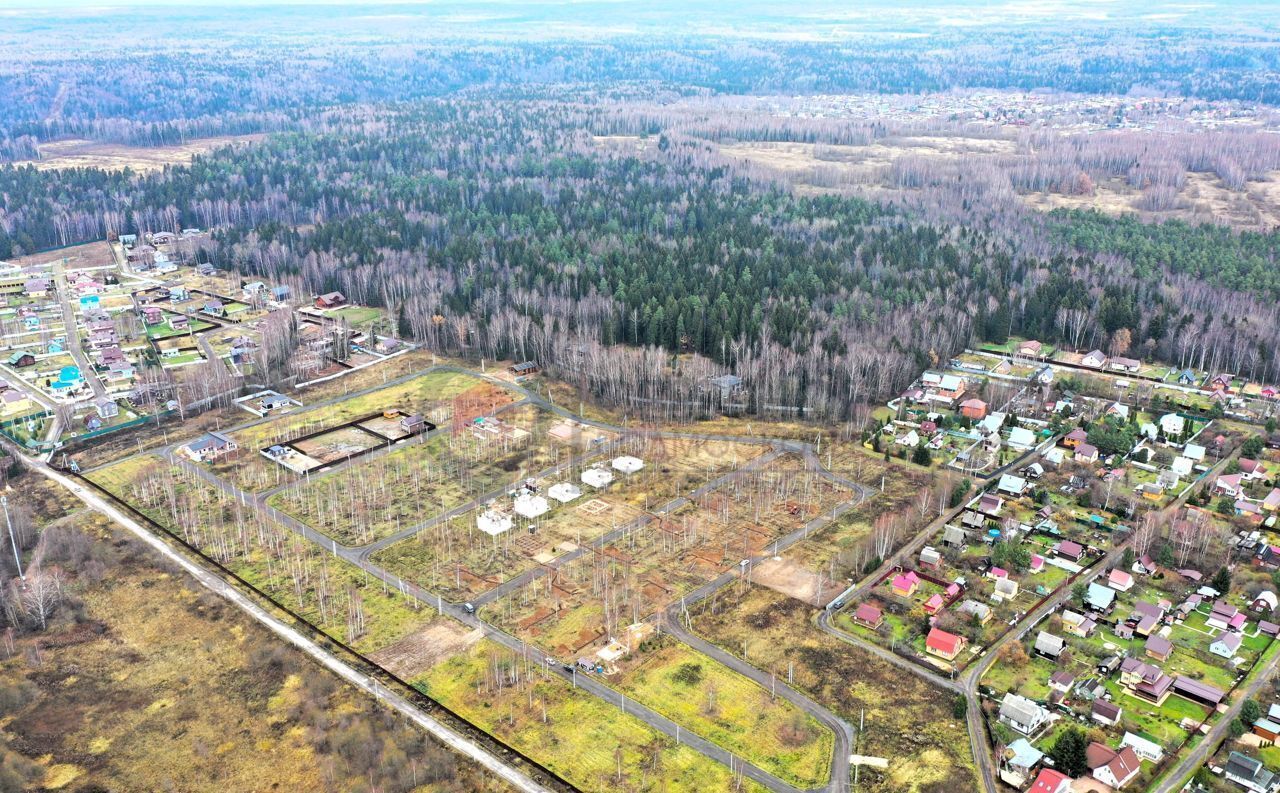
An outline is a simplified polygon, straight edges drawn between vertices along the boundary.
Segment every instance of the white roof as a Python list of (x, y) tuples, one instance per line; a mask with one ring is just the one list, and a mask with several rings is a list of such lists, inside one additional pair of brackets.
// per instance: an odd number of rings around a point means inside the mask
[(1195, 460), (1203, 460), (1206, 453), (1205, 447), (1197, 444), (1187, 443), (1183, 449), (1183, 456)]
[(1193, 471), (1194, 463), (1190, 457), (1180, 456), (1174, 459), (1170, 466), (1172, 471), (1180, 475), (1188, 475)]
[(562, 503), (567, 503), (581, 496), (582, 490), (577, 485), (567, 482), (563, 482), (551, 486), (548, 490), (548, 496)]
[(989, 415), (980, 423), (980, 427), (988, 433), (997, 433), (1001, 428), (1005, 419), (1006, 414), (1002, 412), (996, 412)]
[(527, 518), (536, 518), (550, 510), (550, 506), (546, 498), (536, 495), (526, 493), (519, 496), (514, 500), (513, 509), (517, 514)]
[(1169, 413), (1164, 415), (1159, 419), (1161, 427), (1167, 435), (1174, 435), (1179, 434), (1183, 431), (1185, 424), (1185, 420), (1181, 415), (1174, 413)]
[(582, 482), (594, 488), (602, 488), (608, 485), (613, 479), (613, 475), (611, 471), (603, 468), (591, 468), (584, 471), (581, 475)]
[(643, 461), (636, 457), (624, 455), (614, 458), (611, 464), (613, 468), (625, 474), (630, 474), (640, 471), (644, 466)]
[(1132, 747), (1138, 752), (1152, 756), (1163, 756), (1163, 747), (1158, 744), (1140, 736), (1130, 732), (1126, 732), (1120, 744), (1121, 747)]
[(1063, 449), (1055, 446), (1046, 452), (1043, 456), (1044, 460), (1052, 464), (1060, 464), (1065, 458), (1065, 453)]
[(945, 374), (940, 378), (939, 387), (943, 390), (954, 390), (958, 388), (963, 384), (960, 378), (954, 375), (949, 374)]
[(1002, 475), (998, 483), (998, 490), (1016, 495), (1021, 493), (1025, 490), (1027, 482), (1024, 478), (1005, 473), (1007, 474)]
[(921, 439), (915, 430), (910, 430), (907, 434), (897, 438), (895, 442), (900, 445), (915, 447)]
[(477, 516), (477, 527), (487, 534), (495, 536), (504, 532), (512, 528), (513, 524), (512, 518), (494, 510), (487, 510)]
[(1008, 442), (1009, 446), (1028, 448), (1035, 445), (1035, 434), (1026, 428), (1018, 427), (1013, 427), (1010, 432)]

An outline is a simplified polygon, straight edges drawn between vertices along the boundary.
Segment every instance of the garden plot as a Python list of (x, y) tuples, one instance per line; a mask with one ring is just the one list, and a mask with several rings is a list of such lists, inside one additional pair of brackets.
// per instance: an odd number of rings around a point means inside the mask
[[(258, 449), (287, 444), (302, 437), (390, 409), (397, 409), (406, 414), (420, 414), (436, 426), (446, 426), (450, 418), (450, 408), (456, 396), (478, 385), (488, 386), (471, 374), (433, 371), (398, 384), (351, 396), (332, 403), (316, 404), (281, 415), (270, 420), (229, 432), (241, 449)], [(220, 459), (213, 464), (214, 471), (226, 480), (245, 490), (257, 492), (297, 481), (294, 473), (260, 455), (254, 454)]]
[(848, 492), (807, 471), (793, 470), (794, 461), (783, 458), (759, 470), (744, 471), (720, 488), (670, 514), (626, 529), (622, 536), (563, 565), (551, 575), (530, 584), (494, 604), (486, 612), (493, 620), (555, 652), (575, 653), (618, 633), (623, 627), (646, 618), (724, 572), (739, 569), (740, 560), (769, 554), (773, 542), (822, 512), (829, 504), (848, 497)]
[(342, 542), (365, 544), (407, 530), (460, 505), (508, 487), (552, 466), (573, 466), (575, 451), (547, 440), (545, 429), (552, 415), (530, 405), (503, 411), (504, 424), (522, 429), (521, 441), (476, 436), (472, 432), (440, 433), (419, 443), (410, 443), (297, 483), (271, 496), (268, 503)]
[(770, 692), (718, 662), (668, 638), (659, 638), (626, 657), (621, 663), (623, 669), (612, 683), (628, 696), (802, 790), (821, 786), (829, 780), (833, 737), (829, 730), (785, 699), (772, 696)]
[(754, 793), (762, 789), (749, 780), (739, 780), (727, 768), (645, 725), (637, 718), (549, 673), (535, 660), (526, 658), (486, 640), (448, 659), (414, 681), (415, 686), (483, 730), (538, 761), (583, 790), (614, 790), (622, 793), (728, 793), (733, 790)]
[(977, 790), (980, 786), (974, 768), (964, 721), (955, 717), (955, 695), (938, 690), (911, 674), (818, 630), (812, 622), (817, 610), (771, 590), (738, 581), (695, 608), (692, 629), (724, 649), (782, 680), (791, 680), (794, 687), (831, 708), (838, 715), (861, 726), (858, 747), (859, 754), (888, 758), (888, 769), (861, 768), (859, 790), (889, 793)]
[(386, 441), (369, 432), (354, 426), (347, 426), (294, 442), (291, 446), (320, 466), (328, 465), (332, 463), (365, 453), (372, 449), (386, 444)]
[(266, 520), (264, 516), (186, 469), (149, 456), (127, 460), (89, 475), (91, 479), (183, 540), (196, 547), (333, 637), (367, 653), (395, 643), (437, 619), (437, 613), (375, 580), (354, 565), (333, 556), (307, 540)]

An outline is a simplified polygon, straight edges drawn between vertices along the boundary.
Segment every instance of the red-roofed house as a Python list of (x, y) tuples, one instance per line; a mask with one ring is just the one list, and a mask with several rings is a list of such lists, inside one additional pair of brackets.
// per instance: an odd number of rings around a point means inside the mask
[(1098, 741), (1089, 745), (1086, 752), (1088, 764), (1092, 770), (1092, 777), (1114, 789), (1120, 789), (1140, 772), (1140, 761), (1132, 747), (1125, 747), (1118, 753)]
[(920, 580), (915, 571), (909, 571), (895, 577), (891, 582), (891, 587), (895, 593), (903, 597), (910, 597), (916, 592), (919, 586)]
[(856, 610), (853, 617), (854, 621), (858, 623), (874, 630), (879, 628), (883, 622), (883, 615), (882, 610), (868, 603), (861, 603)]
[(943, 597), (939, 594), (935, 593), (923, 603), (923, 608), (926, 614), (931, 615), (935, 614), (942, 610), (944, 606)]
[(1027, 793), (1070, 793), (1073, 780), (1060, 772), (1053, 769), (1043, 768), (1029, 789)]
[(963, 649), (967, 643), (966, 638), (936, 628), (932, 628), (926, 638), (926, 649), (929, 653), (947, 660), (953, 660)]
[(980, 420), (986, 417), (988, 405), (984, 401), (974, 398), (970, 398), (961, 403), (960, 408), (961, 415), (972, 420)]

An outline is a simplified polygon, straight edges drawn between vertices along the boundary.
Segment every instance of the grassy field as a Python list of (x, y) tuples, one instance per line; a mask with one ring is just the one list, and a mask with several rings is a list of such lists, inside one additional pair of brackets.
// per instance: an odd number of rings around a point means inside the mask
[[(30, 474), (9, 497), (36, 513), (48, 542), (44, 557), (63, 571), (64, 601), (45, 630), (19, 636), (0, 661), (0, 694), (5, 700), (3, 759), (7, 789), (89, 791), (102, 790), (173, 791), (358, 790), (371, 785), (387, 793), (436, 793), (509, 789), (352, 688), (346, 686), (223, 600), (166, 568), (151, 551), (126, 533), (115, 533), (103, 517), (87, 511), (64, 513), (80, 504)], [(34, 760), (33, 776), (20, 784), (12, 770), (27, 767), (14, 757), (18, 752)]]
[(258, 514), (243, 509), (229, 496), (183, 470), (152, 457), (138, 457), (92, 473), (90, 478), (173, 533), (199, 548), (283, 604), (296, 611), (330, 635), (364, 652), (372, 652), (411, 634), (435, 618), (434, 610), (418, 607), (351, 564), (323, 552), (307, 540), (277, 526), (264, 523)]
[(727, 768), (681, 745), (613, 706), (523, 661), (504, 648), (487, 640), (449, 659), (414, 681), (421, 690), (442, 702), (473, 723), (549, 767), (583, 790), (688, 792), (746, 790), (760, 789), (745, 779), (741, 787)]
[[(214, 463), (214, 468), (220, 475), (242, 488), (256, 492), (294, 480), (295, 476), (257, 454), (257, 450), (389, 409), (399, 409), (407, 413), (420, 413), (439, 426), (450, 420), (452, 399), (473, 388), (482, 388), (486, 394), (492, 393), (500, 405), (512, 399), (506, 392), (496, 392), (482, 381), (468, 374), (436, 371), (424, 374), (399, 384), (327, 404), (294, 410), (270, 420), (231, 432), (243, 453)], [(304, 392), (301, 399), (306, 403), (314, 403)]]
[(919, 679), (817, 630), (812, 624), (813, 608), (764, 588), (735, 585), (703, 605), (694, 620), (693, 629), (761, 669), (778, 674), (781, 680), (793, 669), (795, 686), (854, 723), (866, 720), (857, 748), (860, 754), (887, 758), (890, 766), (883, 772), (863, 768), (859, 790), (901, 793), (947, 793), (978, 788), (964, 723), (953, 715), (953, 694), (935, 689)]
[(414, 525), (430, 517), (515, 482), (573, 456), (573, 450), (552, 442), (545, 434), (552, 415), (532, 407), (521, 407), (502, 413), (504, 420), (531, 433), (522, 441), (477, 440), (468, 432), (438, 435), (422, 443), (414, 443), (368, 460), (360, 461), (327, 474), (313, 476), (271, 497), (268, 503), (344, 543), (368, 543)]
[(630, 665), (615, 684), (623, 693), (801, 789), (824, 785), (829, 778), (833, 736), (821, 724), (784, 699), (774, 699), (769, 692), (717, 662), (685, 646), (666, 639), (658, 649), (643, 653), (638, 662)]

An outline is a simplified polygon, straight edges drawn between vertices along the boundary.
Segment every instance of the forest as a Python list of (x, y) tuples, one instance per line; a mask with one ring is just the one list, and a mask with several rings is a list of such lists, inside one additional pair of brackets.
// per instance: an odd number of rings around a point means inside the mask
[(945, 360), (976, 338), (999, 342), (1013, 334), (1214, 368), (1275, 374), (1276, 323), (1257, 320), (1275, 313), (1274, 233), (1237, 233), (1223, 228), (1108, 218), (1095, 213), (1061, 212), (1005, 230), (955, 221), (917, 206), (876, 204), (850, 196), (793, 192), (708, 153), (705, 142), (686, 134), (654, 136), (643, 153), (603, 149), (593, 143), (592, 128), (618, 128), (616, 118), (584, 109), (526, 101), (432, 101), (334, 110), (254, 146), (227, 147), (158, 173), (8, 166), (0, 169), (0, 257), (105, 237), (195, 226), (216, 230), (201, 256), (223, 267), (292, 282), (313, 293), (338, 289), (355, 301), (390, 308), (402, 333), (443, 352), (498, 358), (532, 358), (556, 367), (598, 397), (650, 411), (685, 402), (705, 403), (706, 377), (728, 369), (748, 377), (751, 409), (799, 410), (851, 420), (865, 403), (902, 389), (920, 369)]
[[(1018, 335), (1271, 380), (1279, 377), (1276, 240), (1263, 205), (1246, 213), (1250, 231), (1177, 219), (1192, 173), (1252, 197), (1280, 164), (1273, 114), (1277, 52), (1264, 32), (1227, 38), (1205, 29), (1135, 37), (1119, 49), (1115, 30), (1082, 23), (986, 34), (910, 18), (927, 36), (833, 42), (722, 37), (519, 40), (501, 32), (564, 13), (542, 5), (525, 17), (504, 18), (484, 46), (421, 37), (370, 16), (378, 44), (356, 48), (342, 37), (343, 11), (282, 15), (272, 48), (263, 47), (217, 12), (185, 11), (183, 46), (114, 39), (111, 19), (88, 15), (60, 32), (84, 43), (112, 40), (116, 57), (69, 57), (40, 37), (0, 72), (0, 160), (37, 160), (0, 165), (0, 259), (121, 234), (199, 227), (214, 230), (198, 257), (247, 275), (266, 275), (313, 294), (337, 289), (356, 302), (388, 308), (401, 334), (451, 355), (539, 360), (596, 397), (649, 416), (704, 408), (718, 399), (706, 380), (729, 370), (744, 376), (747, 387), (729, 402), (754, 410), (864, 421), (867, 405), (902, 390), (917, 373), (977, 343)], [(160, 170), (37, 167), (42, 143), (70, 138), (147, 146), (261, 132), (252, 144), (221, 147)], [(989, 111), (924, 120), (819, 111), (832, 95), (860, 90), (924, 102), (932, 91), (954, 91), (956, 106), (976, 107), (981, 91), (1031, 90), (993, 133)], [(859, 194), (869, 177), (837, 170), (864, 157), (855, 147), (961, 140), (992, 144), (992, 157), (899, 157), (873, 173), (887, 191)], [(1030, 192), (1087, 199), (1104, 186), (1133, 191), (1142, 217), (1066, 207), (1042, 214), (1023, 204)], [(812, 145), (811, 180), (800, 183), (734, 154), (739, 143)], [(1134, 94), (1182, 99), (1092, 104), (1080, 97)], [(1064, 36), (1084, 58), (1061, 63)], [(767, 27), (768, 21), (745, 13), (739, 23)], [(584, 18), (607, 11), (587, 3)]]

